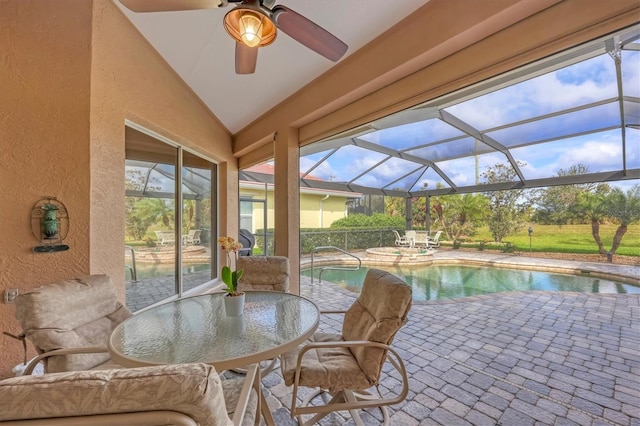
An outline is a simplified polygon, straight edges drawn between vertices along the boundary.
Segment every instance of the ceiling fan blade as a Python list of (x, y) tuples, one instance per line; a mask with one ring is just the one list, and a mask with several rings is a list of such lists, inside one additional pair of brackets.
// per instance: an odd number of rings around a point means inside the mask
[(338, 61), (346, 52), (348, 48), (346, 44), (329, 32), (303, 16), (288, 8), (281, 5), (276, 5), (272, 10), (271, 17), (277, 28), (281, 30), (300, 43), (319, 54), (334, 62)]
[(237, 74), (253, 74), (255, 71), (257, 61), (258, 51), (258, 47), (250, 47), (245, 45), (244, 43), (236, 42), (235, 57), (235, 69)]
[(229, 2), (226, 0), (164, 0), (160, 1), (156, 0), (119, 0), (123, 5), (134, 12), (155, 12), (178, 11), (192, 10), (209, 9), (221, 7), (225, 7)]

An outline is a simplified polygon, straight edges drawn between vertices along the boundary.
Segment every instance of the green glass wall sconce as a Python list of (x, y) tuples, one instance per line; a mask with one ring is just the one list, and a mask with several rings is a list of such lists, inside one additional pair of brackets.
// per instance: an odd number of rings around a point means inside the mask
[(56, 197), (51, 197), (47, 196), (42, 198), (34, 204), (31, 213), (31, 229), (34, 236), (42, 245), (34, 247), (33, 251), (38, 253), (64, 251), (69, 249), (69, 245), (62, 244), (67, 235), (69, 227), (69, 218), (67, 210), (63, 203), (58, 201)]

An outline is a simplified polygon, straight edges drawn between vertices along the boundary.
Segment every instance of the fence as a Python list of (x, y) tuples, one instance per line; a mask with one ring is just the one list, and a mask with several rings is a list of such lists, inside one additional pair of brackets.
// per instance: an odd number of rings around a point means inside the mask
[[(325, 246), (334, 246), (346, 251), (363, 250), (367, 248), (376, 247), (395, 246), (395, 237), (392, 228), (378, 228), (374, 229), (352, 228), (335, 230), (331, 229), (326, 229), (300, 230), (300, 236), (301, 254), (310, 254), (316, 247)], [(265, 250), (265, 239), (261, 230), (256, 233), (256, 246), (261, 248), (264, 253), (273, 254), (274, 250), (273, 243), (273, 230), (269, 229), (267, 233)], [(404, 230), (394, 229), (400, 232), (404, 232)]]

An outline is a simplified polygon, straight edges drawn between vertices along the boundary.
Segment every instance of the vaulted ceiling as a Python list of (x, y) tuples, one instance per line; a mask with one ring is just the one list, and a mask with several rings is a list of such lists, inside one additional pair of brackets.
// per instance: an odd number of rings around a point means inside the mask
[[(252, 121), (331, 68), (336, 64), (307, 48), (279, 30), (276, 40), (270, 45), (259, 49), (255, 74), (241, 75), (235, 74), (234, 61), (235, 41), (227, 34), (223, 26), (224, 15), (235, 6), (230, 3), (225, 7), (198, 10), (170, 12), (136, 13), (123, 6), (118, 0), (114, 0), (131, 22), (228, 129), (232, 133), (236, 133)], [(283, 0), (274, 2), (288, 7), (329, 31), (348, 45), (348, 50), (340, 62), (429, 1), (424, 0)]]

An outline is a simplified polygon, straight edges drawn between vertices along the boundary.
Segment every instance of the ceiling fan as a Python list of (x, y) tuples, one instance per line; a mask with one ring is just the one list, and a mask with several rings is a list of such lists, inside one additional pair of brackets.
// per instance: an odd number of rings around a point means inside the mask
[(123, 5), (134, 12), (155, 12), (180, 11), (206, 9), (225, 7), (230, 3), (238, 3), (235, 7), (224, 16), (224, 26), (229, 35), (236, 40), (235, 57), (235, 68), (237, 74), (251, 74), (255, 72), (258, 52), (258, 48), (271, 44), (276, 39), (277, 29), (282, 31), (303, 45), (330, 60), (336, 62), (342, 57), (348, 48), (346, 44), (329, 32), (312, 21), (283, 5), (274, 5), (277, 0), (119, 0)]

